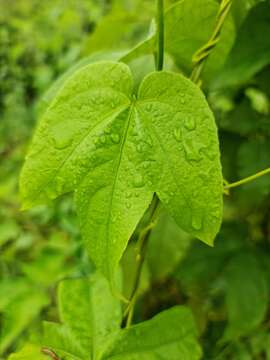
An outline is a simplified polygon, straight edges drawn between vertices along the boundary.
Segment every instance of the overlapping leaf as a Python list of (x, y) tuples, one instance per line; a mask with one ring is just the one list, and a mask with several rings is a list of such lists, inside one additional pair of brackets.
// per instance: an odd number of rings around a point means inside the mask
[[(234, 257), (229, 263), (226, 275), (227, 277), (227, 288), (226, 299), (228, 310), (228, 326), (224, 335), (225, 340), (235, 339), (238, 337), (247, 335), (255, 329), (263, 320), (267, 310), (267, 295), (268, 291), (267, 278), (256, 256), (251, 253), (243, 253)], [(246, 275), (248, 268), (248, 278)]]
[(191, 234), (211, 245), (220, 225), (222, 209), (222, 181), (217, 134), (213, 116), (201, 91), (187, 79), (182, 76), (167, 72), (153, 73), (144, 78), (136, 97), (133, 93), (131, 72), (125, 64), (110, 62), (100, 62), (85, 67), (75, 73), (63, 86), (43, 116), (37, 130), (21, 176), (21, 191), (24, 207), (30, 207), (57, 197), (63, 193), (75, 190), (77, 207), (83, 234), (87, 242), (90, 255), (106, 276), (111, 277), (132, 233), (151, 201), (154, 192), (156, 192), (179, 226)]
[(231, 52), (228, 57), (223, 70), (215, 81), (216, 87), (229, 86), (233, 86), (241, 84), (245, 82), (262, 69), (269, 64), (270, 54), (270, 37), (268, 36), (270, 29), (270, 1), (263, 1), (256, 6), (251, 10), (240, 28), (234, 45)]
[(109, 286), (106, 280), (101, 275), (95, 274), (90, 279), (67, 280), (61, 283), (58, 293), (59, 309), (61, 324), (52, 323), (48, 322), (44, 323), (44, 345), (53, 349), (60, 355), (67, 356), (68, 359), (96, 359), (99, 351), (103, 347), (103, 343), (106, 336), (119, 330), (122, 316), (120, 303), (110, 292)]
[[(184, 0), (177, 2), (166, 10), (164, 19), (165, 23), (165, 51), (169, 53), (174, 59), (179, 68), (189, 74), (192, 68), (192, 58), (195, 52), (208, 41), (213, 31), (218, 11), (218, 3), (213, 0)], [(207, 61), (205, 69), (202, 75), (203, 79), (208, 81), (212, 80), (218, 69), (222, 67), (233, 44), (235, 33), (234, 25), (230, 15), (225, 22), (221, 34), (220, 41), (210, 55)], [(148, 39), (137, 46), (129, 53), (121, 59), (126, 62), (142, 54), (155, 52), (156, 29), (154, 29)]]
[(120, 329), (121, 315), (120, 311), (121, 307), (119, 302), (110, 294), (108, 282), (101, 276), (96, 274), (90, 279), (67, 280), (61, 284), (58, 301), (59, 301), (61, 324), (51, 323), (45, 323), (43, 346), (61, 358), (72, 360), (94, 360), (117, 359), (121, 360), (132, 359), (166, 359), (177, 360), (181, 358), (189, 360), (196, 360), (200, 358), (201, 352), (196, 339), (197, 334), (194, 322), (190, 311), (184, 307), (176, 307), (163, 312), (150, 320), (126, 329)]

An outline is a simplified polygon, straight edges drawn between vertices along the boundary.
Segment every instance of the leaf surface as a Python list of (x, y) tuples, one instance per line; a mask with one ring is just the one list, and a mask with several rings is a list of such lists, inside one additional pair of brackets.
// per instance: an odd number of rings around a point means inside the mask
[(69, 360), (94, 360), (117, 359), (122, 360), (129, 359), (151, 359), (155, 360), (164, 359), (178, 360), (179, 359), (196, 360), (200, 358), (201, 351), (196, 339), (197, 335), (195, 324), (190, 310), (179, 306), (161, 313), (150, 320), (126, 329), (120, 329), (121, 315), (119, 318), (120, 303), (110, 294), (108, 282), (101, 275), (96, 274), (89, 279), (68, 280), (61, 283), (59, 294), (59, 307), (61, 324), (51, 323), (44, 323), (43, 346), (54, 352), (60, 357)]
[(220, 226), (222, 211), (222, 179), (217, 132), (213, 116), (201, 90), (183, 76), (167, 72), (155, 72), (145, 77), (140, 86), (136, 98), (133, 93), (131, 72), (125, 64), (110, 62), (101, 62), (86, 66), (78, 71), (66, 82), (44, 114), (39, 125), (21, 176), (21, 192), (24, 206), (29, 207), (55, 198), (63, 193), (75, 190), (75, 198), (83, 235), (91, 257), (106, 276), (111, 279), (130, 237), (151, 201), (154, 192), (156, 192), (179, 226), (189, 233), (211, 245)]
[(11, 354), (8, 359), (9, 360), (49, 360), (50, 358), (44, 354), (41, 353), (41, 350), (39, 346), (28, 344), (30, 345), (26, 345), (17, 353)]
[(33, 284), (15, 279), (13, 279), (12, 282), (7, 280), (0, 283), (1, 294), (6, 294), (0, 301), (1, 322), (0, 333), (0, 354), (3, 354), (13, 343), (16, 339), (33, 321), (40, 313), (44, 307), (48, 305), (49, 301), (47, 294), (40, 290), (39, 288), (33, 287)]
[(181, 359), (190, 360), (200, 359), (201, 355), (201, 350), (196, 340), (196, 328), (190, 310), (184, 307), (177, 306), (161, 313), (150, 320), (121, 331), (117, 334), (112, 342), (101, 356), (101, 360), (159, 360), (164, 359), (177, 360)]
[[(230, 262), (226, 273), (227, 281), (227, 287), (226, 300), (228, 311), (228, 324), (224, 336), (225, 340), (231, 340), (239, 337), (248, 335), (252, 331), (254, 331), (259, 324), (263, 321), (267, 308), (267, 302), (268, 287), (266, 274), (263, 271), (257, 257), (251, 253), (243, 253), (234, 257)], [(248, 277), (247, 274), (247, 268), (248, 270)]]
[(51, 323), (48, 322), (44, 323), (44, 345), (71, 359), (89, 359), (89, 354), (91, 354), (91, 358), (96, 358), (97, 351), (101, 348), (105, 337), (109, 334), (118, 330), (121, 322), (121, 308), (117, 299), (113, 297), (110, 291), (109, 286), (105, 278), (98, 274), (94, 274), (88, 279), (67, 280), (62, 282), (59, 288), (58, 295), (58, 299), (59, 313), (61, 324)]

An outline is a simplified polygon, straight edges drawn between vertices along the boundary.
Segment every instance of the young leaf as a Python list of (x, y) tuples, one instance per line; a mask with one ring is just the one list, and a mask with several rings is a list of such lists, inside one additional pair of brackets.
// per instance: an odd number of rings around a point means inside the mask
[(13, 277), (12, 282), (6, 280), (0, 283), (0, 294), (6, 294), (0, 302), (0, 312), (4, 312), (1, 317), (0, 338), (0, 355), (4, 353), (15, 340), (31, 323), (40, 313), (44, 307), (48, 305), (49, 301), (47, 294), (39, 289), (35, 288), (32, 284), (25, 281), (15, 280)]
[(56, 197), (65, 192), (75, 190), (77, 207), (83, 233), (91, 257), (106, 276), (111, 279), (131, 235), (151, 201), (155, 191), (181, 228), (211, 245), (220, 225), (222, 209), (222, 181), (217, 134), (213, 116), (201, 91), (190, 81), (182, 76), (166, 72), (155, 72), (144, 78), (135, 99), (132, 88), (132, 76), (128, 67), (122, 63), (100, 62), (85, 67), (75, 73), (64, 85), (45, 113), (38, 128), (21, 176), (21, 192), (24, 206), (29, 207)]
[(127, 360), (131, 359), (138, 360), (155, 360), (164, 359), (177, 360), (181, 359), (194, 360), (201, 358), (201, 350), (196, 340), (196, 330), (193, 318), (190, 310), (184, 307), (177, 306), (168, 310), (164, 311), (150, 320), (121, 331), (116, 335), (102, 355), (101, 359), (107, 360), (111, 359), (116, 360)]
[(175, 307), (160, 314), (150, 320), (126, 329), (120, 329), (120, 303), (110, 294), (108, 282), (101, 276), (96, 274), (88, 281), (87, 279), (69, 280), (63, 282), (60, 287), (59, 298), (60, 316), (61, 324), (51, 323), (44, 323), (44, 347), (56, 353), (58, 357), (70, 360), (102, 360), (117, 359), (121, 360), (130, 359), (153, 359), (168, 358), (177, 360), (183, 358), (190, 360), (200, 359), (201, 351), (196, 339), (196, 328), (190, 311), (184, 307)]
[[(224, 335), (224, 339), (229, 341), (238, 337), (247, 335), (257, 327), (263, 320), (266, 313), (268, 300), (267, 301), (268, 287), (266, 274), (263, 271), (257, 257), (251, 253), (243, 253), (236, 256), (230, 261), (226, 274), (227, 280), (227, 288), (226, 299), (228, 310), (228, 326)], [(248, 277), (247, 274), (247, 268), (248, 270)]]
[(215, 86), (219, 87), (240, 85), (245, 82), (262, 69), (268, 64), (270, 63), (270, 37), (266, 35), (270, 33), (270, 2), (265, 1), (252, 8), (239, 30), (235, 43), (223, 69), (215, 81)]
[(61, 324), (44, 322), (44, 345), (55, 350), (58, 354), (67, 356), (71, 359), (83, 359), (96, 358), (97, 351), (101, 348), (105, 337), (109, 334), (118, 330), (121, 323), (121, 306), (117, 299), (111, 295), (107, 281), (100, 274), (95, 274), (90, 279), (67, 280), (62, 282), (59, 288), (58, 297), (59, 312)]

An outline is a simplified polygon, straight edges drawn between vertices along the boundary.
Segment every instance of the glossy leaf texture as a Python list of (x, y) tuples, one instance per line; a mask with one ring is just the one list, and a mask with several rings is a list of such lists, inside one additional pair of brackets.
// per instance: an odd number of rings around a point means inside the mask
[(52, 351), (60, 357), (70, 360), (102, 360), (117, 359), (121, 360), (130, 359), (150, 359), (157, 360), (162, 358), (195, 360), (200, 358), (201, 351), (196, 339), (197, 335), (191, 312), (186, 307), (176, 307), (163, 312), (150, 320), (126, 329), (120, 329), (121, 316), (120, 311), (121, 307), (119, 302), (111, 295), (107, 281), (100, 275), (96, 274), (89, 279), (68, 280), (61, 283), (58, 300), (61, 324), (49, 323), (44, 323), (44, 333), (43, 346)]
[(270, 1), (264, 1), (251, 9), (239, 30), (236, 40), (223, 69), (217, 77), (214, 83), (216, 87), (221, 87), (241, 85), (247, 81), (258, 72), (270, 63), (270, 38), (268, 35), (270, 31)]
[(222, 179), (217, 132), (213, 116), (203, 94), (191, 81), (180, 75), (167, 72), (155, 72), (145, 77), (139, 88), (137, 96), (133, 92), (133, 82), (130, 70), (125, 64), (111, 62), (101, 62), (86, 66), (78, 71), (66, 82), (44, 114), (39, 125), (23, 169), (20, 183), (23, 203), (26, 208), (45, 202), (67, 192), (75, 191), (75, 197), (82, 230), (91, 257), (106, 276), (111, 279), (130, 237), (151, 201), (155, 191), (180, 228), (211, 245), (219, 229), (222, 215)]

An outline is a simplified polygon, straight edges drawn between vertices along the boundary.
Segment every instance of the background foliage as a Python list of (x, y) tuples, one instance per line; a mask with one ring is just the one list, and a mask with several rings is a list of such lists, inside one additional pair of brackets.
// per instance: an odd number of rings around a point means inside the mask
[[(55, 80), (79, 60), (102, 51), (125, 51), (144, 39), (149, 34), (149, 25), (155, 10), (153, 1), (145, 0), (127, 1), (84, 0), (54, 1), (23, 0), (11, 1), (0, 0), (0, 252), (0, 358), (5, 359), (10, 353), (20, 349), (27, 339), (34, 343), (40, 337), (42, 320), (57, 321), (56, 288), (61, 279), (91, 274), (93, 267), (83, 249), (74, 210), (70, 196), (65, 196), (52, 205), (39, 207), (27, 212), (21, 212), (18, 194), (18, 177), (38, 113), (42, 110), (41, 97)], [(270, 175), (231, 191), (225, 198), (224, 224), (213, 249), (194, 240), (179, 230), (166, 213), (162, 215), (150, 241), (135, 318), (136, 322), (148, 319), (162, 310), (177, 304), (186, 304), (192, 309), (197, 325), (205, 359), (270, 359), (269, 299), (270, 271), (270, 210), (269, 205)], [(232, 3), (232, 25), (227, 25), (223, 47), (231, 49), (224, 67), (220, 65), (213, 75), (206, 67), (203, 88), (215, 113), (219, 129), (224, 177), (231, 181), (247, 176), (268, 167), (270, 163), (270, 39), (269, 1), (239, 0)], [(189, 75), (192, 54), (202, 43), (190, 29), (188, 42), (179, 42), (186, 52), (183, 58), (176, 50), (182, 33), (174, 32), (174, 43), (167, 42), (167, 52), (178, 60), (170, 66)], [(123, 259), (124, 289), (128, 297), (134, 274), (134, 242), (131, 241)], [(199, 22), (200, 13), (187, 11), (193, 19), (186, 24)], [(210, 22), (205, 34), (211, 34)], [(167, 5), (176, 2), (167, 0)]]

